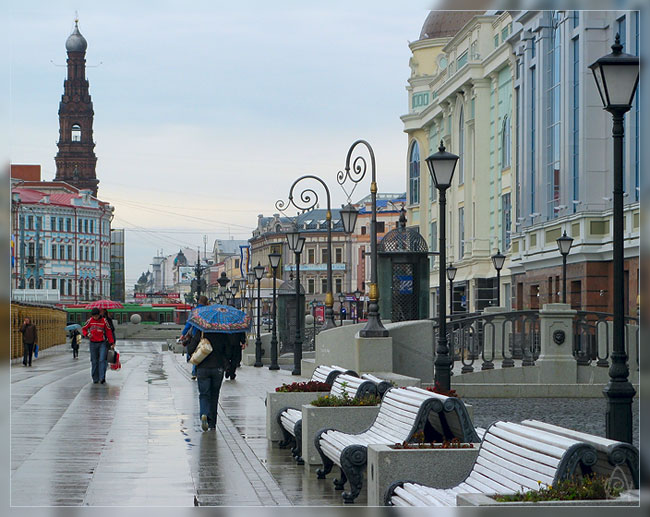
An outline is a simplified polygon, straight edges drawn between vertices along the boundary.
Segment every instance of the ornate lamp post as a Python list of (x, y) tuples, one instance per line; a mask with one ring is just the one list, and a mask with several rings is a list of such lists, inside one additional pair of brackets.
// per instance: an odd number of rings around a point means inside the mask
[(439, 306), (438, 327), (438, 335), (436, 351), (434, 379), (443, 390), (450, 390), (450, 381), (452, 360), (450, 356), (447, 337), (446, 322), (446, 227), (446, 191), (451, 185), (454, 172), (459, 156), (446, 152), (442, 140), (438, 152), (430, 155), (426, 160), (433, 182), (439, 192), (439, 218), (438, 222), (439, 232)]
[[(339, 171), (336, 178), (342, 188), (348, 179), (355, 184), (359, 183), (365, 176), (367, 169), (367, 162), (363, 155), (357, 155), (352, 161), (352, 155), (358, 144), (366, 147), (370, 156), (371, 186), (370, 186), (372, 210), (371, 227), (371, 280), (369, 290), (368, 320), (364, 328), (358, 333), (362, 337), (387, 337), (389, 333), (381, 321), (379, 311), (379, 292), (377, 284), (377, 204), (376, 197), (378, 189), (376, 181), (376, 171), (374, 151), (368, 142), (364, 140), (357, 140), (349, 148), (346, 159), (345, 172)], [(341, 214), (345, 232), (353, 233), (356, 221), (356, 212), (349, 202)], [(351, 209), (355, 211), (355, 215), (351, 215)], [(350, 225), (347, 229), (346, 224)], [(345, 223), (348, 218), (349, 222)]]
[(231, 297), (233, 301), (233, 306), (236, 307), (236, 295), (238, 291), (239, 285), (238, 287), (238, 282), (234, 281), (233, 281), (230, 286)]
[(341, 327), (343, 324), (343, 319), (344, 305), (346, 300), (346, 296), (342, 293), (339, 294), (340, 310), (340, 317)]
[(262, 367), (262, 348), (260, 324), (261, 304), (261, 297), (260, 293), (261, 281), (264, 275), (265, 269), (258, 261), (258, 265), (253, 268), (255, 278), (257, 281), (257, 332), (255, 344), (255, 360), (254, 367)]
[(355, 302), (355, 323), (358, 323), (359, 319), (359, 303), (362, 293), (359, 289), (354, 290)]
[(506, 257), (498, 250), (496, 254), (491, 257), (494, 267), (497, 272), (497, 283), (496, 287), (497, 295), (497, 306), (500, 307), (500, 272), (503, 267)]
[(300, 258), (305, 242), (305, 238), (300, 236), (297, 227), (286, 233), (289, 250), (294, 251), (296, 268), (295, 284), (296, 294), (296, 312), (294, 350), (294, 368), (291, 375), (301, 375), (302, 345), (300, 327)]
[(457, 268), (451, 264), (446, 268), (447, 277), (450, 283), (450, 316), (453, 315), (453, 282), (455, 278), (457, 272)]
[(632, 443), (632, 401), (635, 391), (628, 379), (629, 371), (626, 364), (624, 314), (624, 244), (623, 223), (624, 219), (623, 206), (623, 152), (624, 114), (631, 109), (639, 78), (639, 58), (622, 52), (619, 35), (617, 33), (611, 53), (598, 59), (590, 67), (594, 76), (604, 109), (613, 115), (613, 155), (614, 159), (613, 200), (613, 343), (609, 373), (610, 381), (603, 391), (607, 399), (606, 424), (606, 436), (611, 439)]
[(271, 350), (271, 363), (268, 370), (279, 370), (278, 359), (277, 323), (276, 292), (276, 275), (282, 254), (273, 252), (268, 255), (273, 274), (272, 278), (273, 280), (272, 309), (273, 316), (272, 323)]
[(567, 292), (566, 288), (567, 268), (567, 257), (570, 251), (573, 242), (573, 238), (567, 236), (566, 231), (564, 231), (563, 235), (556, 240), (559, 250), (562, 256), (562, 272), (563, 276), (562, 285), (562, 303), (567, 303), (567, 298), (566, 296)]
[(231, 289), (226, 289), (224, 293), (225, 298), (227, 306), (228, 305), (230, 305), (230, 301), (233, 299), (232, 292), (229, 290)]
[[(297, 202), (294, 196), (294, 190), (297, 184), (305, 180), (312, 180), (320, 183), (326, 192), (327, 210), (326, 216), (327, 226), (327, 291), (325, 299), (325, 319), (322, 330), (327, 330), (336, 326), (333, 309), (334, 301), (332, 291), (333, 282), (332, 281), (332, 225), (331, 202), (329, 189), (323, 180), (317, 176), (313, 175), (304, 175), (296, 180), (291, 186), (288, 197), (289, 203), (293, 205), (300, 210), (309, 210), (317, 206), (319, 199), (318, 194), (312, 188), (308, 187), (301, 191)], [(289, 205), (282, 200), (277, 200), (276, 206), (280, 211), (284, 211)]]
[(248, 309), (251, 314), (252, 319), (252, 313), (253, 293), (255, 281), (255, 274), (253, 270), (249, 270), (246, 276), (249, 296), (248, 301)]

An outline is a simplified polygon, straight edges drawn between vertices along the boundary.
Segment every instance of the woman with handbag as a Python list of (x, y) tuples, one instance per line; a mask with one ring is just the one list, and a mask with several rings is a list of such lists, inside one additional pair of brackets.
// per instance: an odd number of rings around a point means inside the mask
[[(196, 365), (196, 372), (199, 395), (199, 406), (201, 418), (201, 426), (203, 431), (216, 430), (218, 399), (226, 365), (226, 348), (228, 344), (228, 334), (212, 332), (208, 333), (196, 332), (192, 337), (187, 350), (191, 357), (190, 362)], [(209, 348), (213, 350), (203, 357), (205, 348)]]

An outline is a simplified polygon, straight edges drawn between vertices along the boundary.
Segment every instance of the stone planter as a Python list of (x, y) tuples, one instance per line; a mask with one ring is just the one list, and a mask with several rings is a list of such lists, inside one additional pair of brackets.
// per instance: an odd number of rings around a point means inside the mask
[(394, 449), (386, 445), (369, 445), (368, 450), (367, 466), (368, 506), (383, 506), (386, 492), (390, 485), (396, 481), (407, 480), (438, 488), (451, 488), (463, 482), (471, 471), (479, 451), (480, 444), (476, 443), (473, 448), (459, 449)]
[(314, 444), (314, 438), (317, 432), (324, 428), (332, 428), (349, 433), (361, 433), (370, 427), (376, 418), (379, 410), (379, 405), (375, 406), (322, 407), (317, 407), (306, 403), (302, 408), (302, 457), (307, 465), (321, 465), (322, 461)]
[(497, 502), (491, 496), (483, 494), (457, 494), (457, 506), (486, 506), (509, 507), (525, 507), (564, 506), (574, 507), (577, 506), (639, 506), (640, 502), (639, 495), (639, 490), (629, 490), (621, 493), (619, 497), (614, 499), (598, 500), (566, 501), (517, 502)]
[(303, 404), (308, 404), (320, 396), (328, 394), (330, 392), (268, 392), (266, 400), (266, 423), (267, 439), (274, 441), (279, 441), (283, 439), (283, 434), (277, 420), (278, 413), (285, 408), (289, 407), (294, 408), (299, 410)]

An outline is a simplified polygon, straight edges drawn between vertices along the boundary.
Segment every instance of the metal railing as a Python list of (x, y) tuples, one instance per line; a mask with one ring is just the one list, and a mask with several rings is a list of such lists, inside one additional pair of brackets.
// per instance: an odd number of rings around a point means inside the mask
[[(574, 321), (574, 340), (573, 355), (579, 365), (590, 365), (594, 363), (600, 367), (609, 367), (609, 361), (613, 337), (612, 330), (613, 314), (593, 311), (577, 311)], [(638, 370), (640, 333), (639, 317), (624, 316), (625, 330), (625, 350), (628, 357), (632, 359)], [(630, 346), (635, 347), (632, 351)]]

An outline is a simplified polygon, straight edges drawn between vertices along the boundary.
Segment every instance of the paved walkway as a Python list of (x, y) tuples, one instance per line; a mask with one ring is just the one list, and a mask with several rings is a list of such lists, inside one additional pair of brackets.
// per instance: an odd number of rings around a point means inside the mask
[[(107, 372), (107, 385), (92, 385), (87, 347), (80, 352), (80, 359), (73, 360), (70, 353), (55, 353), (35, 360), (32, 369), (13, 364), (11, 371), (11, 503), (15, 506), (182, 506), (203, 505), (236, 506), (325, 506), (341, 504), (340, 492), (334, 490), (331, 480), (316, 480), (315, 467), (296, 466), (289, 451), (267, 441), (265, 430), (265, 394), (283, 383), (297, 380), (288, 370), (270, 371), (266, 368), (243, 367), (238, 372), (236, 381), (223, 380), (217, 431), (202, 433), (199, 426), (197, 383), (191, 380), (189, 366), (181, 355), (161, 351), (161, 341), (121, 341), (118, 345), (122, 355), (122, 370)], [(592, 421), (604, 422), (603, 400), (542, 399), (513, 401), (474, 399), (476, 424), (485, 426), (505, 411), (514, 420), (533, 417), (594, 432)], [(354, 506), (364, 505), (367, 501), (364, 489)], [(635, 408), (635, 420), (638, 426), (638, 412)]]

